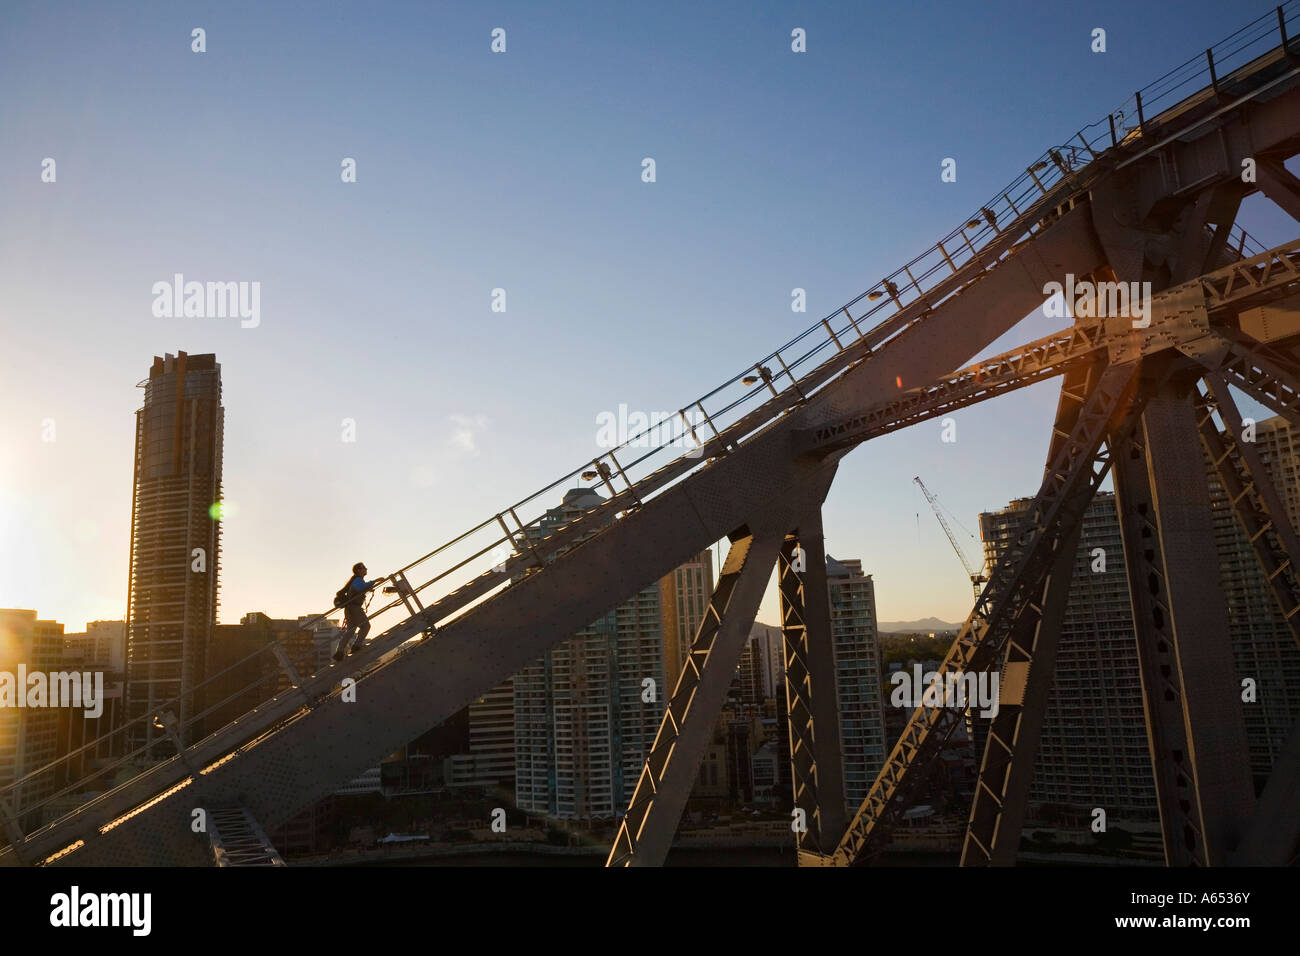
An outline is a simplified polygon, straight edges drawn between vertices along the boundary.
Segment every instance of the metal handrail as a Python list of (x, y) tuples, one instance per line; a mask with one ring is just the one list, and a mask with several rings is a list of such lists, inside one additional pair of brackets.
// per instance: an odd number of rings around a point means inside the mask
[[(732, 429), (745, 419), (727, 420), (739, 409), (765, 393), (744, 383), (756, 371), (769, 370), (772, 395), (749, 413), (772, 406), (773, 415), (759, 418), (759, 429), (809, 395), (799, 389), (831, 361), (808, 365), (830, 348), (839, 357), (857, 346), (875, 349), (911, 325), (916, 305), (936, 306), (956, 290), (936, 295), (936, 289), (968, 272), (981, 275), (1015, 251), (1004, 239), (1014, 226), (1014, 239), (1034, 233), (1038, 220), (1029, 214), (1067, 178), (1082, 187), (1092, 166), (1110, 150), (1132, 150), (1134, 131), (1151, 133), (1162, 113), (1146, 118), (1145, 111), (1183, 89), (1184, 94), (1174, 107), (1195, 99), (1208, 88), (1200, 79), (1215, 67), (1221, 83), (1243, 65), (1284, 48), (1278, 43), (1261, 52), (1257, 47), (1281, 26), (1292, 37), (1291, 23), (1300, 24), (1300, 0), (1290, 1), (1244, 26), (1200, 56), (1189, 59), (1139, 91), (1104, 118), (1075, 134), (1083, 149), (1070, 143), (1048, 150), (986, 205), (926, 250), (750, 366), (679, 411), (699, 409), (715, 436), (710, 440), (696, 439), (696, 446), (725, 452)], [(634, 481), (629, 473), (671, 446), (660, 444), (620, 465), (614, 453), (639, 449), (662, 425), (652, 422), (620, 444), (392, 573), (401, 575), (474, 538), (490, 526), (515, 528), (451, 565), (410, 592), (416, 595), (506, 545), (518, 557), (518, 536), (532, 549), (545, 545), (548, 534), (529, 537), (529, 529), (540, 531), (549, 509), (525, 522), (517, 515), (595, 468), (612, 491), (612, 478), (619, 477), (626, 487), (575, 520), (612, 510), (611, 503), (630, 493), (640, 503), (636, 489), (654, 476), (685, 467), (643, 497), (657, 494), (684, 478), (705, 462), (705, 455), (680, 455)], [(0, 789), (0, 802), (34, 782), (36, 778), (152, 718), (146, 714)], [(191, 697), (224, 674), (276, 648), (274, 640), (188, 691)], [(1239, 227), (1234, 227), (1238, 255), (1253, 254), (1265, 248)], [(88, 776), (92, 780), (130, 762), (156, 743), (138, 749)], [(28, 806), (16, 806), (17, 813), (28, 814), (69, 793), (71, 786)], [(266, 673), (225, 700), (222, 704), (265, 682), (277, 668), (268, 668)], [(179, 731), (183, 734), (221, 704), (187, 718)], [(312, 628), (339, 611), (332, 609), (310, 617), (301, 629)], [(895, 313), (866, 330), (864, 324), (891, 304)], [(378, 617), (404, 603), (401, 595), (371, 614)], [(856, 316), (851, 311), (865, 300), (872, 303)], [(783, 376), (789, 381), (778, 393), (774, 382)], [(1001, 250), (986, 260), (980, 257), (997, 245)], [(802, 342), (805, 349), (792, 358), (787, 354)], [(179, 696), (161, 706), (160, 711), (179, 704)], [(726, 400), (711, 413), (705, 404)], [(1138, 126), (1122, 125), (1139, 114)], [(603, 474), (598, 467), (611, 460)], [(1189, 95), (1184, 88), (1197, 83)], [(800, 397), (791, 401), (791, 389)]]

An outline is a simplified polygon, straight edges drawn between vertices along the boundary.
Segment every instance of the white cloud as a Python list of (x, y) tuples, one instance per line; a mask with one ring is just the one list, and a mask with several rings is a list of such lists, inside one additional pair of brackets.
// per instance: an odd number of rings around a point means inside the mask
[(453, 446), (462, 453), (471, 456), (477, 456), (480, 450), (478, 446), (478, 434), (487, 428), (489, 423), (487, 417), (480, 415), (471, 416), (453, 415), (448, 417), (454, 426), (450, 440)]

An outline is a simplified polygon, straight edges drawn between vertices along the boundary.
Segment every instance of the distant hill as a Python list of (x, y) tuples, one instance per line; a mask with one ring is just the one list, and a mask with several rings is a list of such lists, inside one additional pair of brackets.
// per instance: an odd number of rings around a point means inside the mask
[[(959, 631), (962, 625), (958, 623), (945, 622), (933, 617), (912, 621), (888, 622), (878, 622), (878, 633), (923, 633), (949, 631)], [(751, 629), (751, 635), (759, 634), (766, 630), (780, 631), (780, 624), (766, 624), (756, 621)]]
[(933, 617), (929, 617), (920, 620), (895, 622), (878, 622), (878, 632), (883, 633), (889, 633), (912, 632), (923, 633), (960, 630), (961, 624), (957, 623), (945, 622)]

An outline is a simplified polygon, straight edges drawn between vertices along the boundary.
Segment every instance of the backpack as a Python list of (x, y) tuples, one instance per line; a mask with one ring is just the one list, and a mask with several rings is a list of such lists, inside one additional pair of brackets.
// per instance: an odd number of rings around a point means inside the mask
[(348, 582), (337, 592), (334, 598), (333, 605), (336, 608), (343, 608), (352, 602), (352, 596), (351, 583), (354, 578), (349, 578)]

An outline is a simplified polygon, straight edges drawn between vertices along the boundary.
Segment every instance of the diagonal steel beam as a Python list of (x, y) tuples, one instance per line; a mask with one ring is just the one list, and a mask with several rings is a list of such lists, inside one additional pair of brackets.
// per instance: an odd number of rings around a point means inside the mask
[[(1218, 190), (1217, 202), (1208, 220), (1214, 224), (1210, 228), (1210, 239), (1198, 275), (1216, 270), (1225, 259), (1230, 263), (1235, 259), (1239, 261), (1242, 257), (1237, 250), (1229, 252), (1228, 243), (1243, 197), (1243, 189), (1236, 186), (1230, 190), (1226, 188)], [(1242, 248), (1245, 244), (1246, 234), (1242, 229)]]
[(1199, 277), (1193, 281), (1199, 284), (1204, 292), (1207, 309), (1218, 309), (1300, 279), (1300, 238), (1267, 250), (1256, 256), (1238, 261), (1214, 272)]
[(822, 522), (819, 509), (801, 521), (796, 531), (786, 536), (778, 561), (778, 582), (781, 604), (789, 737), (795, 809), (803, 811), (804, 827), (796, 830), (799, 861), (804, 865), (820, 865), (842, 837), (846, 822), (843, 763), (838, 715), (838, 702)]
[[(1242, 439), (1244, 428), (1243, 420), (1223, 378), (1209, 372), (1194, 395), (1201, 439), (1230, 504), (1249, 542), (1295, 641), (1300, 647), (1300, 581), (1295, 560), (1300, 554), (1300, 543), (1281, 498), (1253, 443)], [(1226, 431), (1220, 432), (1212, 417), (1216, 412), (1222, 420)]]
[(1172, 284), (1180, 284), (1202, 274), (1212, 238), (1206, 234), (1210, 215), (1215, 206), (1220, 203), (1225, 189), (1235, 189), (1235, 186), (1222, 186), (1202, 191), (1186, 209), (1181, 224), (1182, 233), (1178, 239), (1173, 257), (1170, 280)]
[(1089, 363), (1096, 352), (1106, 347), (1107, 339), (1102, 323), (1076, 325), (975, 363), (849, 418), (797, 432), (794, 438), (796, 452), (827, 451), (854, 446), (870, 439), (1062, 374), (1072, 369)]
[(24, 839), (24, 832), (16, 816), (6, 800), (0, 794), (0, 823), (10, 843), (11, 853), (18, 865), (29, 865), (32, 861), (23, 847)]
[[(1300, 555), (1300, 544), (1276, 488), (1252, 443), (1243, 439), (1243, 420), (1222, 378), (1207, 373), (1197, 397), (1202, 439), (1229, 501), (1252, 548), (1294, 639), (1300, 644), (1300, 585), (1293, 556)], [(1241, 840), (1230, 860), (1235, 865), (1287, 865), (1293, 862), (1300, 842), (1300, 725), (1298, 721), (1277, 758)], [(1220, 434), (1211, 417), (1217, 411), (1225, 430)]]
[(1042, 726), (1053, 681), (1057, 646), (1073, 574), (1081, 524), (1076, 522), (1074, 529), (1060, 538), (1059, 551), (1049, 559), (1049, 571), (1043, 578), (1040, 593), (1019, 613), (1002, 666), (998, 711), (990, 724), (963, 843), (961, 866), (1014, 865), (1018, 850)]
[[(786, 536), (784, 523), (803, 510), (801, 524), (809, 535), (820, 530), (820, 507), (837, 470), (838, 454), (807, 479), (800, 496), (771, 510), (733, 535), (732, 544), (706, 614), (696, 634), (632, 798), (607, 859), (607, 866), (661, 865), (666, 856), (699, 767), (773, 567)], [(827, 770), (838, 770), (838, 735), (831, 740), (836, 750)], [(834, 694), (830, 695), (831, 725), (835, 729)], [(824, 625), (829, 640), (829, 617)]]
[[(693, 553), (692, 541), (715, 541), (753, 511), (730, 503), (738, 495), (759, 496), (724, 460), (737, 446), (720, 435), (711, 446), (719, 460), (682, 485), (668, 487), (690, 467), (669, 465), (652, 478), (672, 506), (646, 511), (615, 499), (608, 510), (631, 514), (632, 530), (587, 542), (570, 570), (532, 575), (453, 621), (436, 644), (403, 652), (399, 667), (415, 679), (377, 667), (368, 675), (361, 720), (340, 717), (341, 703), (300, 715), (296, 701), (279, 697), (211, 746), (202, 765), (213, 786), (228, 795), (248, 793), (259, 818), (270, 825), (329, 788), (415, 726), (429, 726), (471, 697), (535, 656), (544, 637), (535, 634), (534, 609), (551, 641), (568, 630), (568, 623), (592, 620), (597, 599), (630, 593), (632, 579), (652, 580), (670, 567), (671, 549)], [(1040, 273), (1069, 264), (1080, 274), (1095, 268), (1094, 241), (1077, 225), (1061, 230), (1087, 201), (1082, 197), (1092, 185), (1105, 186), (1109, 164), (1119, 160), (1139, 177), (1170, 179), (1164, 161), (1198, 142), (1227, 149), (1222, 133), (1205, 125), (1235, 122), (1249, 110), (1251, 122), (1232, 126), (1232, 148), (1246, 141), (1262, 152), (1294, 140), (1294, 91), (1277, 86), (1293, 74), (1259, 76), (1251, 70), (1251, 91), (1203, 116), (1197, 98), (1173, 108), (1191, 113), (1168, 111), (1143, 131), (1159, 130), (1159, 137), (1130, 139), (1103, 160), (1095, 176), (1054, 187), (1023, 212), (1017, 208), (1014, 227), (983, 209), (998, 238), (971, 252), (975, 266), (954, 266), (951, 278), (923, 289), (913, 277), (919, 296), (867, 336), (861, 349), (849, 349), (791, 387), (808, 406), (794, 412), (806, 424), (824, 412), (840, 417), (860, 412), (866, 400), (882, 400), (881, 380), (915, 372), (922, 382), (978, 353), (1002, 331), (1005, 317), (1024, 315), (1031, 309), (1005, 308), (1008, 294), (1033, 298), (1042, 287)], [(51, 850), (84, 836), (105, 846), (75, 859), (166, 859), (165, 849), (184, 856), (184, 797), (169, 797), (161, 790), (183, 778), (182, 768), (172, 764), (166, 785), (156, 776), (112, 797), (96, 804), (51, 839)], [(500, 573), (487, 573), (392, 630), (356, 663), (367, 664), (504, 583)], [(787, 448), (768, 454), (788, 432), (754, 433), (771, 421), (756, 415), (731, 435), (762, 451), (762, 463), (750, 457), (741, 463), (757, 472), (781, 472)], [(811, 390), (878, 346), (883, 346), (824, 397)], [(595, 518), (590, 514), (557, 533), (583, 537)], [(1171, 190), (1143, 189), (1144, 214)], [(328, 694), (334, 675), (307, 684), (315, 693)], [(256, 731), (257, 745), (235, 753), (246, 731)], [(1125, 192), (1142, 186), (1123, 179), (1114, 188)], [(787, 483), (772, 478), (770, 495), (781, 493)], [(656, 540), (642, 546), (633, 541), (633, 532)], [(1209, 176), (1236, 177), (1230, 161), (1226, 170)], [(742, 512), (728, 517), (719, 500)], [(282, 721), (293, 730), (271, 732)], [(629, 494), (639, 506), (645, 494)], [(1215, 167), (1182, 165), (1183, 170)]]
[(744, 533), (733, 539), (708, 608), (696, 634), (628, 808), (621, 821), (606, 866), (659, 866), (665, 859), (740, 656), (782, 543), (782, 533), (769, 531), (761, 535)]
[(1300, 722), (1297, 722), (1275, 762), (1266, 785), (1257, 802), (1256, 809), (1230, 862), (1234, 865), (1293, 866), (1300, 860)]
[(606, 866), (662, 866), (728, 687), (781, 544), (781, 536), (771, 532), (759, 540), (749, 533), (733, 540), (705, 616), (697, 632), (629, 806), (620, 823)]
[(1280, 161), (1261, 158), (1257, 165), (1257, 182), (1264, 195), (1295, 220), (1300, 221), (1300, 179), (1286, 169)]
[[(1085, 321), (967, 366), (854, 415), (795, 432), (795, 453), (819, 452), (846, 449), (874, 438), (1067, 372), (1091, 361), (1097, 351), (1111, 347), (1113, 360), (1124, 342), (1130, 355), (1152, 353), (1178, 346), (1201, 361), (1217, 361), (1227, 347), (1221, 337), (1232, 330), (1217, 325), (1209, 334), (1165, 319), (1163, 312), (1157, 328), (1138, 337), (1129, 329), (1109, 327), (1107, 321)], [(1162, 292), (1156, 298), (1175, 321), (1182, 306), (1192, 301), (1221, 323), (1227, 313), (1285, 294), (1300, 278), (1300, 241), (1286, 243), (1246, 260), (1241, 260)], [(1259, 354), (1284, 367), (1288, 359), (1275, 348)], [(1248, 347), (1259, 343), (1235, 333)], [(1231, 210), (1223, 214), (1230, 226)]]
[[(1102, 449), (1105, 436), (1140, 403), (1137, 363), (1111, 365), (1097, 378), (1070, 434), (1049, 466), (1038, 495), (1027, 511), (1020, 536), (995, 568), (975, 607), (938, 670), (938, 681), (957, 674), (984, 673), (996, 667), (1007, 645), (1015, 619), (1023, 607), (1041, 594), (1041, 584), (1052, 559), (1059, 551), (1061, 540), (1076, 524), (1108, 470), (1110, 454)], [(925, 769), (963, 718), (961, 709), (923, 706), (916, 709), (834, 854), (835, 863), (849, 866), (880, 841), (904, 808)]]
[[(1077, 521), (1060, 535), (1054, 554), (1043, 559), (1046, 572), (1034, 600), (1027, 601), (1016, 613), (1003, 662), (998, 711), (991, 720), (970, 812), (961, 861), (962, 865), (1012, 865), (1016, 858), (1037, 748), (1054, 672), (1057, 645), (1073, 573), (1081, 523)], [(1071, 437), (1102, 365), (1097, 363), (1072, 370), (1063, 381), (1048, 456), (1048, 471)]]
[(1195, 356), (1209, 372), (1215, 373), (1225, 382), (1240, 389), (1274, 412), (1284, 417), (1295, 427), (1300, 427), (1300, 364), (1279, 350), (1256, 342), (1243, 333), (1219, 328), (1212, 333), (1218, 338), (1220, 347), (1217, 354)]

